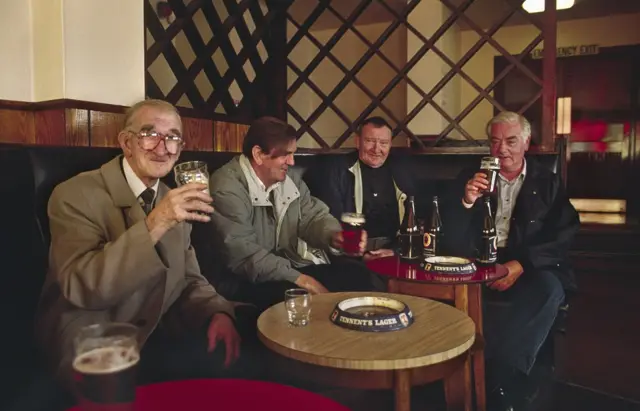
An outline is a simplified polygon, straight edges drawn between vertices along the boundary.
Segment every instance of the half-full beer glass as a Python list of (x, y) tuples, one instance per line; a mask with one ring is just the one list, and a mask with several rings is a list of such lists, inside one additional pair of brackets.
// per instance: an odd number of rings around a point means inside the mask
[(73, 365), (75, 387), (80, 407), (83, 411), (132, 411), (134, 408), (137, 368), (140, 356), (137, 340), (138, 327), (125, 323), (106, 323), (90, 325), (81, 329), (75, 339), (75, 354)]
[(191, 183), (198, 183), (207, 185), (206, 193), (209, 194), (209, 174), (206, 163), (202, 161), (189, 161), (178, 164), (174, 167), (175, 180), (177, 185), (180, 186)]
[(341, 220), (343, 240), (343, 251), (346, 255), (353, 256), (357, 256), (361, 255), (360, 248), (360, 243), (362, 238), (362, 234), (366, 220), (364, 214), (358, 213), (343, 213), (341, 216)]
[(483, 157), (481, 160), (481, 164), (480, 171), (486, 174), (489, 184), (488, 189), (484, 192), (488, 193), (492, 193), (495, 191), (498, 174), (500, 170), (500, 159), (496, 157)]

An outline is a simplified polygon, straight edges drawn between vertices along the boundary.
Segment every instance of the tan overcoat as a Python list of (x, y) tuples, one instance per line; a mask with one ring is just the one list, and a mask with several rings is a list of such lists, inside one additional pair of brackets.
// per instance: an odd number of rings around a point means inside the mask
[[(48, 272), (38, 308), (36, 332), (40, 344), (60, 379), (67, 380), (73, 356), (73, 340), (79, 328), (88, 324), (111, 321), (130, 322), (140, 327), (139, 341), (142, 346), (155, 327), (164, 327), (170, 332), (181, 332), (188, 328), (201, 327), (215, 312), (225, 312), (233, 317), (234, 305), (218, 294), (201, 274), (190, 240), (191, 224), (181, 222), (165, 234), (154, 247), (145, 222), (145, 214), (125, 179), (121, 166), (121, 155), (96, 170), (85, 172), (62, 183), (54, 189), (48, 204), (51, 238)], [(167, 186), (160, 182), (156, 205), (169, 190)]]

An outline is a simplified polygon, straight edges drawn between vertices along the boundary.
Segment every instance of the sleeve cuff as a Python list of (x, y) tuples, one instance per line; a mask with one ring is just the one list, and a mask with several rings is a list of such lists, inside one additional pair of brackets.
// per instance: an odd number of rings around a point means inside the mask
[(472, 203), (470, 204), (465, 201), (464, 196), (461, 200), (461, 202), (465, 209), (470, 209), (472, 208), (474, 204)]

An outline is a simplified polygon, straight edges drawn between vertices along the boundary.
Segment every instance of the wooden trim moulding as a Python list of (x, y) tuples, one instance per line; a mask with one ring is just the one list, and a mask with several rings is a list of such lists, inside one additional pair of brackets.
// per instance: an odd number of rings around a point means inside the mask
[[(80, 109), (110, 113), (116, 113), (120, 114), (125, 113), (128, 106), (117, 105), (70, 99), (60, 99), (37, 102), (30, 102), (6, 100), (0, 99), (0, 109), (32, 111), (36, 111), (58, 109)], [(221, 121), (242, 124), (251, 124), (251, 119), (242, 116), (232, 117), (218, 113), (182, 107), (177, 108), (182, 117)]]

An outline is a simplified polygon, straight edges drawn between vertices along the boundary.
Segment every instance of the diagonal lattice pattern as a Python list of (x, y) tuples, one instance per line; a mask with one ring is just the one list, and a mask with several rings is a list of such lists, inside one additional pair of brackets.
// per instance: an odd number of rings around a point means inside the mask
[[(454, 131), (473, 145), (483, 145), (483, 141), (466, 130), (462, 123), (479, 104), (489, 104), (499, 111), (506, 108), (492, 94), (497, 85), (513, 70), (519, 70), (539, 88), (539, 92), (518, 110), (522, 113), (541, 100), (543, 80), (522, 62), (544, 39), (542, 25), (538, 20), (521, 9), (522, 1), (508, 2), (503, 14), (498, 13), (494, 22), (488, 29), (483, 29), (468, 16), (471, 5), (479, 5), (487, 0), (440, 0), (449, 13), (440, 26), (427, 36), (424, 31), (412, 24), (412, 16), (421, 0), (409, 0), (400, 7), (389, 1), (360, 0), (347, 2), (352, 5), (345, 11), (345, 3), (338, 0), (318, 0), (311, 8), (307, 0), (305, 13), (290, 10), (287, 17), (291, 34), (287, 44), (289, 79), (287, 112), (299, 126), (299, 135), (307, 134), (322, 148), (340, 148), (354, 132), (356, 125), (372, 114), (384, 115), (394, 127), (394, 136), (401, 135), (411, 138), (418, 147), (425, 148), (426, 144), (437, 146)], [(493, 36), (516, 14), (524, 15), (539, 33), (519, 53), (511, 55)], [(482, 85), (464, 70), (464, 66), (484, 47), (492, 47), (492, 53), (504, 56), (509, 64), (486, 85)], [(441, 44), (447, 34), (457, 23), (478, 35), (477, 41), (461, 56), (451, 57)], [(402, 66), (388, 56), (385, 47), (386, 41), (404, 31), (420, 44)], [(445, 120), (446, 124), (438, 135), (427, 143), (412, 131), (412, 126), (426, 109), (432, 110)], [(455, 81), (462, 81), (478, 95), (457, 111), (444, 105), (440, 94)], [(435, 55), (448, 68), (436, 82), (427, 88), (415, 79), (420, 61)], [(362, 25), (357, 24), (373, 9), (384, 10), (389, 24), (372, 39), (362, 34)], [(401, 87), (418, 97), (415, 102), (399, 112), (396, 100), (389, 96)], [(381, 74), (372, 82), (363, 81), (369, 62), (376, 60), (376, 67), (382, 67), (393, 75), (385, 79)], [(340, 96), (345, 89), (356, 90), (369, 101), (354, 114), (354, 102)], [(348, 36), (358, 39), (349, 41), (362, 47), (362, 54), (339, 52), (340, 41)], [(320, 21), (327, 21), (328, 16), (336, 23), (337, 29), (328, 36), (316, 28)], [(327, 136), (321, 132), (326, 126), (325, 116), (333, 123), (332, 132), (340, 128), (339, 135)], [(315, 82), (314, 75), (318, 71), (328, 73), (332, 81)], [(298, 50), (305, 47), (315, 50), (312, 56), (300, 58)], [(307, 101), (316, 103), (303, 105), (304, 95)]]
[(215, 113), (232, 116), (255, 111), (251, 106), (258, 94), (263, 93), (268, 74), (267, 66), (273, 47), (268, 40), (271, 27), (278, 13), (283, 13), (283, 9), (270, 7), (268, 0), (171, 0), (164, 2), (171, 10), (165, 14), (158, 14), (158, 0), (145, 0), (144, 9), (146, 33), (146, 90), (149, 97), (164, 99), (180, 107), (192, 108), (207, 113)]

